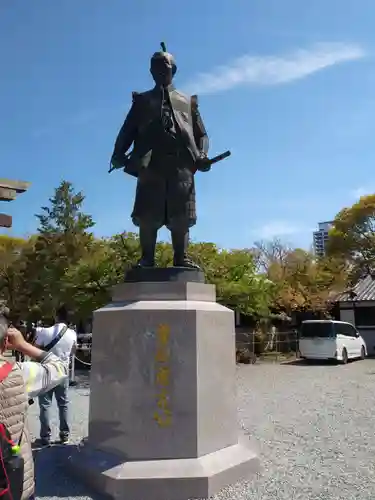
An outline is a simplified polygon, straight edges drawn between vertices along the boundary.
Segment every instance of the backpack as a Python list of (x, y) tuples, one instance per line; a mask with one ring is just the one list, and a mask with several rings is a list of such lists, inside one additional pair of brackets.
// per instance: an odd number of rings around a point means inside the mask
[[(24, 468), (24, 460), (20, 453), (20, 446), (23, 433), (23, 428), (18, 443), (16, 444), (12, 441), (11, 436), (5, 424), (0, 422), (0, 500), (20, 500), (23, 492)], [(6, 379), (9, 374), (12, 370), (13, 364), (6, 362), (0, 368), (0, 382)]]

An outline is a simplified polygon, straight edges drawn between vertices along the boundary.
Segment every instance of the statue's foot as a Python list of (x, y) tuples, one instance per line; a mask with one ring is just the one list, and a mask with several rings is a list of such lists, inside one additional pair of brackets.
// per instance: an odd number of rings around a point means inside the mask
[(178, 260), (174, 260), (173, 264), (175, 268), (176, 267), (183, 267), (193, 269), (201, 270), (201, 268), (189, 258), (183, 258), (185, 259)]
[(147, 268), (153, 267), (155, 266), (155, 262), (147, 259), (141, 258), (134, 267), (137, 268), (142, 268), (149, 267)]

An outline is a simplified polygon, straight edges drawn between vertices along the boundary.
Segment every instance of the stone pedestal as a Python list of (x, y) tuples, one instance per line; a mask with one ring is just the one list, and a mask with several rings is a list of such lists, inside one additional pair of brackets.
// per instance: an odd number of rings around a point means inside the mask
[(115, 287), (112, 303), (94, 313), (89, 428), (88, 440), (71, 457), (71, 470), (100, 490), (114, 498), (134, 500), (188, 500), (194, 498), (207, 498), (226, 485), (248, 477), (259, 469), (259, 460), (246, 444), (239, 442), (235, 382), (235, 341), (233, 312), (216, 303), (214, 286), (202, 283), (201, 275), (195, 274), (195, 283), (179, 278), (169, 282), (127, 282)]

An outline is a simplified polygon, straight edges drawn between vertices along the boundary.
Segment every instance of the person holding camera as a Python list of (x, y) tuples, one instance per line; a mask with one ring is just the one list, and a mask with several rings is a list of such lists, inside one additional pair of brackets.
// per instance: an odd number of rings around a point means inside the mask
[[(39, 348), (28, 343), (20, 331), (12, 327), (8, 327), (7, 310), (0, 310), (0, 368), (1, 372), (0, 385), (0, 422), (2, 427), (10, 436), (12, 443), (18, 444), (11, 449), (16, 450), (18, 461), (22, 463), (22, 476), (18, 475), (19, 489), (17, 484), (10, 485), (17, 490), (17, 495), (13, 494), (13, 500), (28, 500), (33, 498), (35, 486), (34, 477), (34, 467), (30, 437), (27, 424), (28, 399), (39, 396), (43, 392), (51, 390), (68, 377), (68, 369), (65, 363), (51, 352), (47, 353)], [(10, 363), (4, 354), (9, 349), (17, 351), (34, 361)], [(11, 484), (13, 479), (9, 478)]]

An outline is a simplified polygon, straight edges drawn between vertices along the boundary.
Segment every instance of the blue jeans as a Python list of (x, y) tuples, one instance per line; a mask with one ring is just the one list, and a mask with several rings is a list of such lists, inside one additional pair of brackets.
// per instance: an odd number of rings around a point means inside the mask
[(50, 391), (39, 396), (40, 418), (41, 429), (40, 434), (41, 439), (46, 440), (50, 440), (51, 436), (50, 419), (50, 408), (52, 403), (53, 395), (55, 395), (59, 411), (60, 431), (60, 439), (68, 439), (70, 430), (68, 422), (68, 405), (69, 401), (68, 398), (69, 380), (63, 380), (65, 381)]

